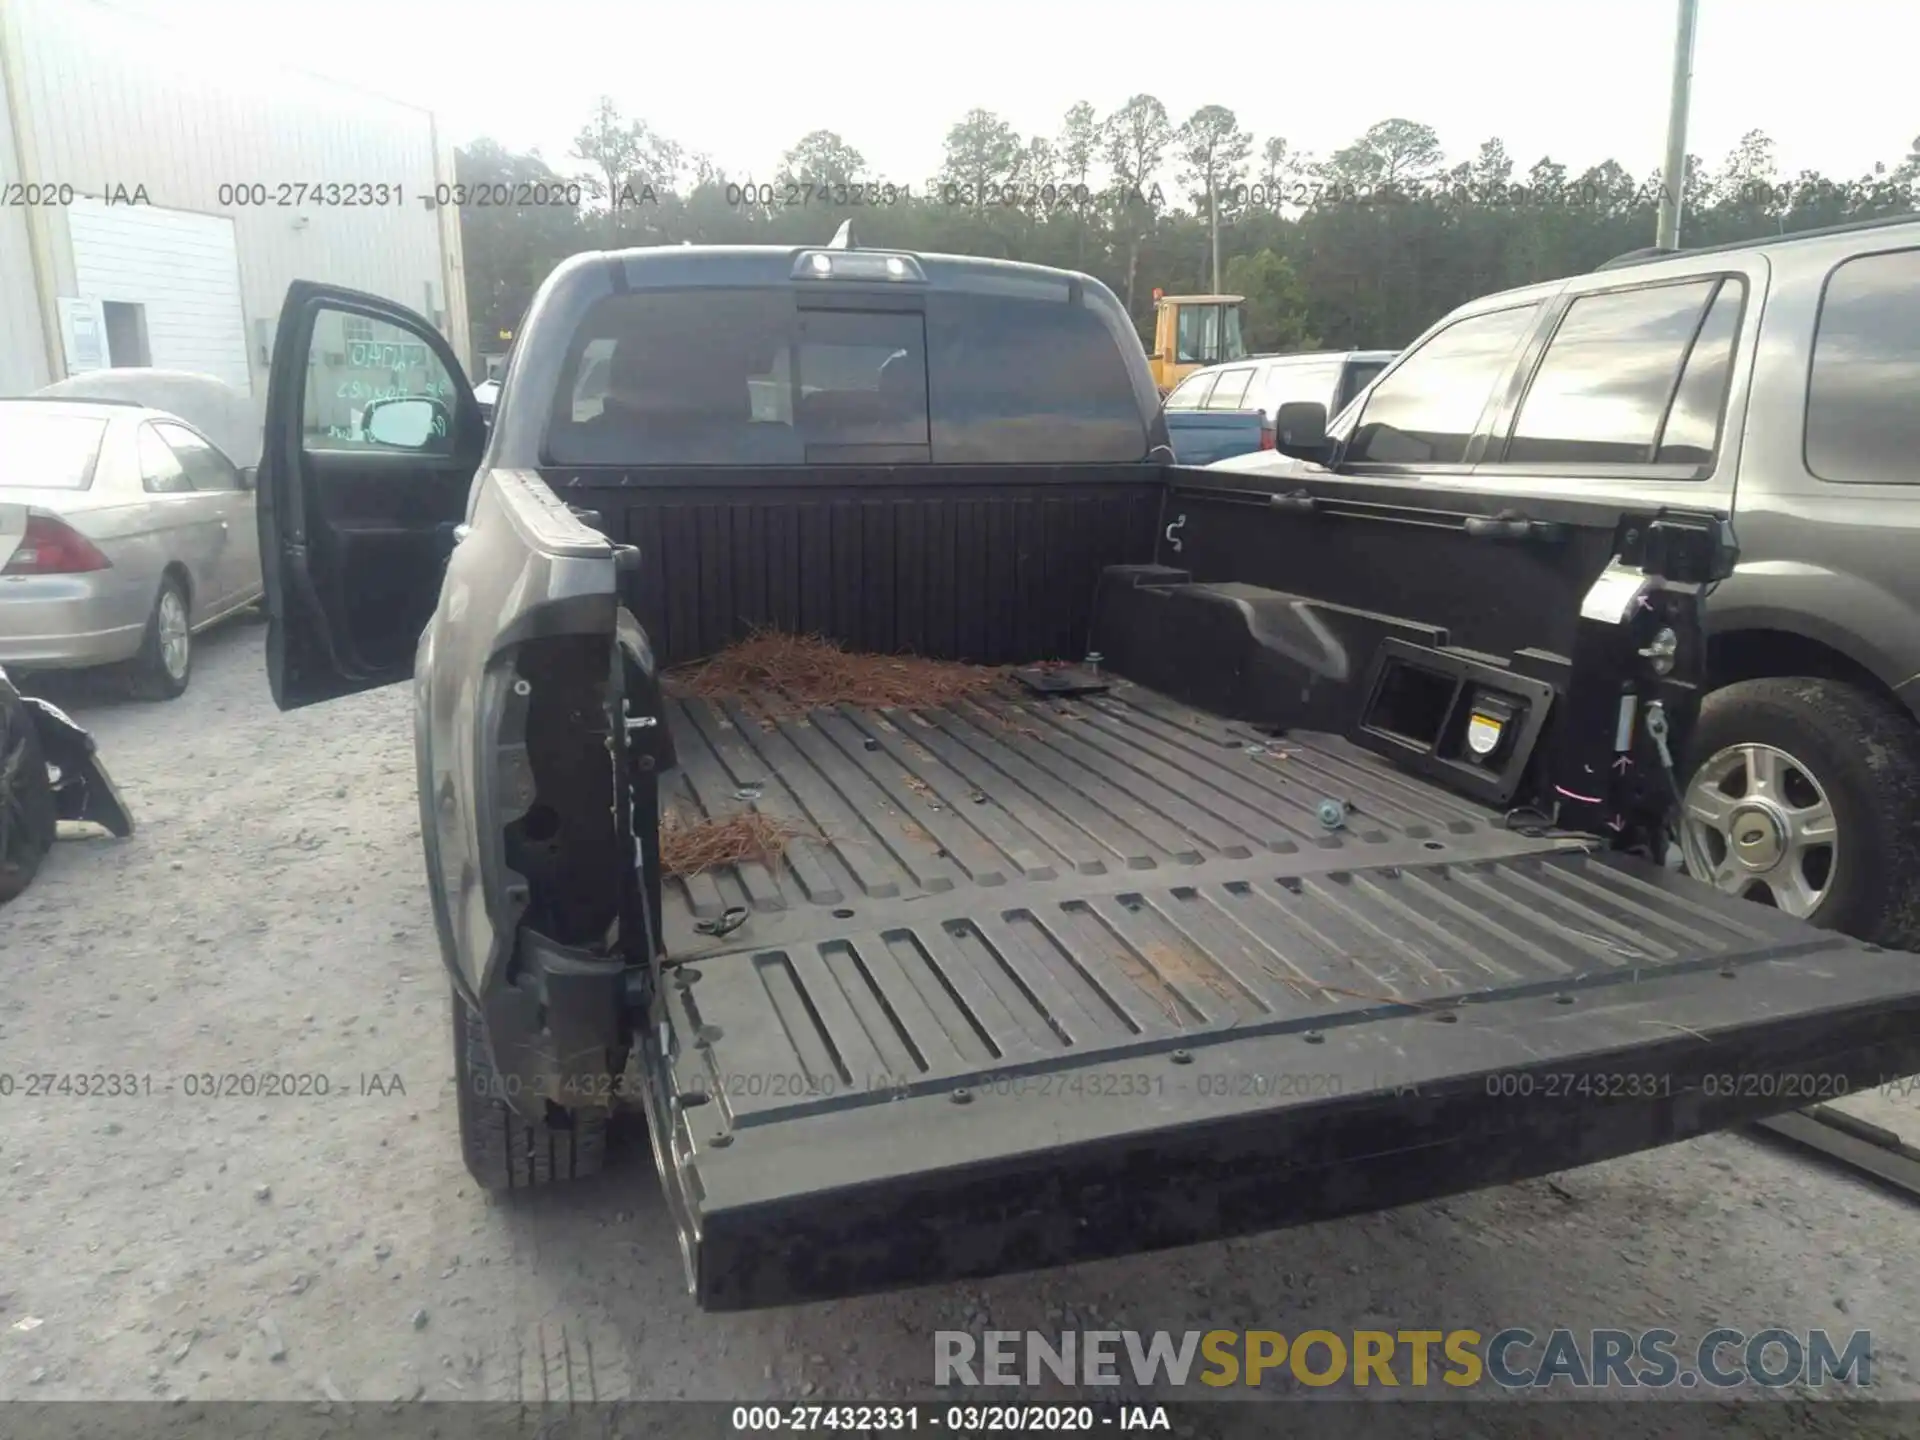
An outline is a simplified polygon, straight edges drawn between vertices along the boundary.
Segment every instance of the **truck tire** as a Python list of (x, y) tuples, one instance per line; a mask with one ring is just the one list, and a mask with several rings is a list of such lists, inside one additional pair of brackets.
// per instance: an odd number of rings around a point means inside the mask
[(569, 1123), (564, 1126), (526, 1120), (505, 1103), (491, 1062), (483, 1024), (456, 990), (451, 995), (458, 1117), (464, 1161), (478, 1184), (491, 1191), (524, 1190), (584, 1178), (601, 1172), (606, 1157), (608, 1112), (601, 1110), (564, 1111)]
[(193, 641), (188, 600), (184, 585), (170, 574), (163, 579), (138, 653), (127, 664), (127, 687), (134, 697), (146, 700), (169, 700), (177, 698), (187, 690), (191, 672)]
[(1790, 676), (1737, 682), (1707, 696), (1689, 744), (1680, 831), (1687, 872), (1731, 894), (1761, 901), (1865, 941), (1900, 948), (1920, 947), (1920, 727), (1890, 700), (1844, 682)]
[(55, 799), (34, 717), (10, 684), (0, 678), (0, 905), (12, 900), (25, 890), (57, 837), (57, 820)]

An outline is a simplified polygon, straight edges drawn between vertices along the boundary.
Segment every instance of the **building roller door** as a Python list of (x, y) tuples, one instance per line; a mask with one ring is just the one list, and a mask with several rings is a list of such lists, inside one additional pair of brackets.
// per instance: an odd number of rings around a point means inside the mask
[(214, 375), (252, 393), (233, 223), (230, 219), (141, 205), (111, 205), (77, 199), (67, 214), (79, 295), (102, 306), (115, 364), (139, 363), (141, 350), (148, 365)]

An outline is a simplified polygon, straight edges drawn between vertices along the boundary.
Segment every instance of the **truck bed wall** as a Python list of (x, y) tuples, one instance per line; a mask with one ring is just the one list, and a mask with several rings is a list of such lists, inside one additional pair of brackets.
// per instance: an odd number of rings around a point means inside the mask
[(1082, 656), (1097, 582), (1105, 566), (1151, 561), (1165, 488), (1161, 465), (1017, 467), (946, 466), (543, 472), (562, 500), (598, 514), (598, 528), (641, 551), (625, 600), (647, 629), (661, 664), (672, 665), (710, 654), (758, 625), (829, 636), (854, 649), (995, 664)]
[(1102, 578), (1090, 640), (1112, 671), (1216, 714), (1262, 726), (1324, 731), (1356, 738), (1384, 641), (1473, 652), (1500, 668), (1562, 690), (1569, 684), (1582, 599), (1614, 555), (1626, 524), (1616, 506), (1529, 502), (1528, 516), (1560, 527), (1551, 540), (1502, 541), (1470, 533), (1466, 522), (1510, 508), (1507, 498), (1393, 482), (1366, 484), (1171, 467), (1155, 566), (1111, 570)]

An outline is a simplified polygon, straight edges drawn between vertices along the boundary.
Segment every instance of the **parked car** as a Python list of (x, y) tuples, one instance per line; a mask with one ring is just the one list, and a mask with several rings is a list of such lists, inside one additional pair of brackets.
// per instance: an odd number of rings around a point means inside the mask
[[(1325, 411), (1283, 415), (1280, 448), (1327, 467), (1310, 473), (1338, 482), (1415, 481), (1442, 502), (1456, 489), (1498, 496), (1519, 515), (1571, 498), (1624, 505), (1709, 507), (1732, 515), (1742, 560), (1707, 604), (1707, 696), (1685, 768), (1686, 796), (1678, 833), (1687, 871), (1719, 888), (1870, 940), (1920, 944), (1920, 484), (1920, 218), (1909, 216), (1690, 252), (1635, 252), (1592, 273), (1490, 296), (1457, 309), (1421, 337), (1323, 437)], [(1227, 460), (1220, 469), (1277, 476), (1286, 456)]]
[(1165, 411), (1165, 421), (1174, 458), (1179, 464), (1204, 465), (1226, 458), (1274, 448), (1274, 432), (1265, 415), (1257, 409), (1230, 410), (1182, 409)]
[[(68, 390), (0, 402), (0, 662), (22, 671), (118, 666), (134, 694), (167, 700), (185, 692), (191, 677), (193, 635), (256, 602), (262, 594), (253, 466), (258, 461), (258, 432), (231, 415), (235, 393), (252, 413), (247, 397), (211, 377), (139, 374), (115, 384), (108, 374), (82, 378), (99, 390), (134, 388), (169, 399), (167, 410), (127, 398), (75, 395)], [(241, 449), (238, 461), (212, 436), (216, 425)]]
[(1210, 367), (1187, 378), (1166, 399), (1168, 414), (1180, 411), (1258, 409), (1271, 430), (1283, 404), (1307, 401), (1322, 403), (1330, 417), (1335, 416), (1387, 367), (1398, 352), (1384, 350), (1323, 352), (1251, 357), (1244, 361)]
[[(1920, 963), (1734, 900), (1656, 863), (1674, 796), (1662, 746), (1684, 744), (1697, 708), (1702, 595), (1734, 562), (1730, 529), (1711, 509), (1568, 494), (1511, 518), (1512, 497), (1389, 477), (1264, 485), (1257, 476), (1167, 464), (1159, 396), (1123, 306), (1099, 280), (1026, 264), (857, 249), (847, 232), (828, 248), (682, 247), (576, 254), (542, 282), (490, 434), (448, 344), (425, 317), (367, 294), (296, 282), (279, 311), (263, 482), (271, 692), (284, 710), (411, 678), (424, 869), (450, 989), (457, 1114), (466, 1166), (489, 1189), (541, 1187), (601, 1168), (615, 1104), (642, 1109), (694, 1296), (713, 1310), (777, 1304), (1155, 1249), (1396, 1205), (1601, 1160), (1797, 1107), (1808, 1064), (1843, 1091), (1920, 1069)], [(770, 692), (723, 703), (671, 690), (662, 672), (764, 628), (821, 633), (856, 650), (1031, 666), (960, 702), (782, 712)], [(303, 398), (349, 331), (433, 358), (350, 442), (302, 425)], [(756, 812), (797, 838), (734, 864), (663, 876), (662, 807), (689, 823)], [(605, 391), (581, 403), (593, 346), (608, 350)]]

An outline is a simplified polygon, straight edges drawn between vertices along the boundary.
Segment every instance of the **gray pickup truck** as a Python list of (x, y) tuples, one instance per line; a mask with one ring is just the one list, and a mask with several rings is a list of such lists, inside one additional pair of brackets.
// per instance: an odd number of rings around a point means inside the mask
[(1437, 504), (1455, 489), (1498, 497), (1517, 514), (1569, 497), (1619, 505), (1697, 505), (1730, 514), (1742, 557), (1707, 605), (1706, 701), (1686, 766), (1687, 793), (1677, 828), (1688, 871), (1726, 891), (1882, 944), (1920, 948), (1920, 421), (1920, 218), (1909, 217), (1687, 252), (1637, 251), (1585, 275), (1482, 298), (1442, 319), (1375, 382), (1361, 410), (1341, 414), (1330, 439), (1310, 406), (1291, 406), (1277, 456), (1228, 459), (1224, 467), (1274, 482), (1300, 472), (1299, 457), (1325, 464), (1317, 479), (1366, 487), (1387, 478), (1432, 490)]
[[(517, 1190), (599, 1169), (621, 1106), (641, 1110), (696, 1299), (713, 1310), (768, 1305), (1143, 1251), (1398, 1205), (1662, 1145), (1920, 1069), (1920, 966), (1895, 954), (1716, 892), (1661, 864), (1676, 774), (1699, 704), (1704, 596), (1736, 559), (1724, 516), (1692, 495), (1530, 500), (1401, 478), (1260, 481), (1160, 462), (1167, 435), (1141, 347), (1112, 292), (1088, 276), (989, 260), (862, 250), (845, 235), (824, 248), (677, 247), (577, 255), (552, 272), (526, 317), (490, 431), (445, 340), (420, 316), (371, 296), (301, 283), (287, 295), (274, 354), (261, 499), (273, 696), (286, 709), (412, 678), (426, 877), (449, 979), (463, 1155), (483, 1186)], [(820, 633), (849, 647), (1008, 667), (969, 699), (889, 710), (842, 703), (795, 715), (687, 693), (662, 677), (754, 628)], [(663, 875), (661, 815), (753, 811), (792, 827), (785, 853), (682, 876)], [(304, 408), (356, 378), (386, 391), (355, 441)], [(387, 369), (357, 377), (348, 332)]]

